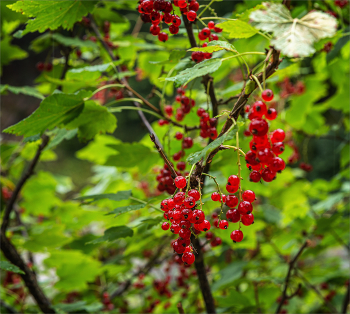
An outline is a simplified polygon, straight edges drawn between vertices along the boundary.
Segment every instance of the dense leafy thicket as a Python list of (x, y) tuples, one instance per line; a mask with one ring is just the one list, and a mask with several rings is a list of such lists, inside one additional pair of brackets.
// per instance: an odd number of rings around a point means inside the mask
[[(1, 303), (1, 312), (94, 313), (175, 313), (184, 309), (185, 313), (346, 313), (349, 301), (349, 32), (349, 6), (346, 0), (262, 2), (258, 1), (173, 1), (173, 11), (167, 0), (119, 0), (115, 1), (51, 0), (29, 1), (1, 1), (1, 39), (2, 107), (7, 110), (3, 120), (1, 151)], [(176, 175), (185, 176), (188, 189), (198, 189), (201, 195), (195, 209), (202, 209), (211, 226), (207, 232), (193, 223), (187, 250), (195, 256), (193, 265), (185, 265), (180, 254), (174, 253), (172, 241), (179, 237), (169, 231), (162, 201), (177, 192), (173, 180)], [(262, 100), (261, 91), (267, 88), (273, 90), (274, 100), (267, 102), (269, 131), (284, 130), (285, 139), (263, 142), (287, 164), (283, 171), (273, 172), (269, 181), (260, 166), (271, 168), (269, 163), (246, 164), (244, 155), (257, 149), (249, 125), (259, 118), (252, 104)], [(253, 203), (254, 224), (235, 222), (221, 223), (232, 214), (219, 194), (230, 195), (226, 180), (231, 174), (241, 177), (240, 186), (230, 191), (241, 201), (242, 191), (253, 190), (257, 199)], [(16, 113), (11, 106), (17, 99), (36, 103), (37, 109), (26, 118), (9, 126)], [(27, 70), (31, 73), (26, 85), (9, 84), (11, 77), (27, 76)], [(243, 241), (232, 241), (231, 232), (238, 229), (244, 233)], [(175, 166), (175, 176), (165, 164), (165, 158)], [(262, 179), (252, 180), (253, 171), (262, 173)], [(19, 66), (27, 60), (31, 68)], [(17, 64), (15, 73), (9, 70), (13, 64)], [(152, 141), (148, 133), (156, 135)]]

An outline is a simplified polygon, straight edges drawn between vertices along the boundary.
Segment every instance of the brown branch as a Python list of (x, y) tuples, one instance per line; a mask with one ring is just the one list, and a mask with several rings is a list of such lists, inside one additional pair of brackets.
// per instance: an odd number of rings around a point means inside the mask
[(133, 276), (129, 279), (122, 285), (113, 293), (110, 296), (111, 299), (120, 296), (127, 290), (128, 290), (132, 283), (133, 278), (137, 277), (141, 274), (143, 274), (147, 275), (154, 266), (156, 265), (160, 255), (163, 250), (168, 244), (168, 237), (166, 237), (166, 241), (161, 245), (159, 246), (157, 250), (153, 256), (145, 266), (140, 270), (132, 275)]
[(10, 215), (12, 211), (16, 200), (22, 188), (25, 183), (34, 172), (34, 169), (38, 161), (43, 150), (47, 145), (49, 141), (49, 137), (43, 134), (42, 141), (36, 153), (28, 168), (22, 175), (14, 190), (10, 199), (7, 204), (3, 218), (3, 221), (1, 226), (1, 230), (5, 235), (9, 222)]
[(173, 166), (166, 156), (162, 150), (162, 148), (157, 144), (154, 133), (150, 134), (150, 137), (152, 141), (155, 145), (158, 151), (171, 172), (171, 176), (174, 180), (177, 176), (176, 172)]
[(179, 314), (185, 314), (183, 307), (181, 302), (180, 301), (177, 305), (177, 307)]
[(220, 100), (218, 103), (218, 105), (225, 105), (232, 101), (232, 100), (237, 99), (238, 99), (240, 95), (234, 95), (236, 96), (232, 96), (228, 98), (228, 99), (224, 101), (225, 100)]
[(308, 240), (306, 240), (301, 247), (295, 256), (289, 263), (289, 267), (286, 278), (285, 277), (284, 289), (281, 298), (280, 302), (277, 308), (276, 313), (280, 313), (280, 312), (285, 300), (288, 299), (287, 292), (288, 287), (292, 271), (296, 262), (301, 255), (304, 250), (308, 245)]
[(341, 313), (346, 314), (350, 299), (350, 284), (349, 284), (343, 301)]

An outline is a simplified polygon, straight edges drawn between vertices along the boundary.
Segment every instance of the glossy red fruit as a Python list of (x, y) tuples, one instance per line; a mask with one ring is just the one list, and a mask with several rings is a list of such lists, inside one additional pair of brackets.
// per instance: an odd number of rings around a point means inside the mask
[(181, 229), (179, 225), (180, 224), (178, 224), (174, 222), (171, 224), (170, 231), (175, 234), (179, 234), (179, 232)]
[(214, 40), (218, 40), (219, 39), (217, 35), (215, 34), (211, 34), (209, 38), (210, 38), (210, 41)]
[(261, 174), (257, 171), (253, 170), (250, 174), (249, 177), (251, 182), (259, 182), (261, 179)]
[(189, 4), (189, 10), (192, 11), (197, 12), (199, 8), (199, 4), (198, 2), (193, 0), (193, 2), (192, 0)]
[(176, 187), (180, 189), (184, 188), (186, 185), (186, 179), (182, 176), (177, 176), (174, 181)]
[(217, 192), (213, 192), (211, 196), (211, 199), (214, 201), (220, 201), (221, 199), (220, 194)]
[(205, 38), (208, 38), (210, 36), (211, 32), (209, 28), (207, 27), (206, 27), (202, 29), (201, 32)]
[(172, 116), (173, 112), (173, 107), (170, 105), (166, 105), (164, 109), (167, 115)]
[(184, 138), (182, 145), (182, 146), (184, 149), (188, 149), (192, 147), (193, 145), (193, 141), (191, 137), (188, 137)]
[(159, 41), (166, 42), (168, 39), (168, 34), (164, 33), (165, 32), (160, 32), (158, 35), (158, 37)]
[(248, 151), (246, 154), (245, 159), (247, 163), (253, 166), (260, 164), (258, 163), (260, 162), (256, 161), (256, 153), (255, 153), (252, 151)]
[(167, 200), (167, 206), (169, 210), (175, 209), (174, 208), (175, 204), (173, 199), (171, 198)]
[(205, 236), (207, 240), (208, 239), (209, 240), (213, 238), (213, 236), (214, 236), (212, 232), (208, 231), (210, 232), (207, 232)]
[(213, 28), (214, 30), (215, 25), (216, 24), (212, 21), (211, 20), (208, 24), (208, 28), (212, 30)]
[(186, 166), (186, 163), (182, 161), (181, 160), (178, 164), (177, 162), (177, 168), (180, 172), (181, 171), (185, 170)]
[(150, 28), (150, 33), (155, 36), (159, 34), (160, 33), (160, 29), (159, 25), (152, 24), (152, 26)]
[(241, 220), (242, 224), (246, 226), (248, 226), (252, 224), (253, 222), (254, 224), (254, 218), (253, 214), (249, 213), (251, 214), (243, 215), (242, 214)]
[(148, 0), (141, 2), (141, 8), (142, 6), (143, 13), (150, 14), (152, 13), (153, 9), (153, 1)]
[(281, 142), (283, 142), (285, 138), (285, 132), (281, 129), (277, 129), (272, 133), (271, 138), (272, 143)]
[(232, 232), (230, 236), (234, 243), (235, 242), (241, 242), (243, 239), (243, 232), (239, 230), (236, 230), (232, 231)]
[(229, 184), (235, 186), (239, 186), (240, 180), (240, 178), (236, 175), (231, 175), (230, 177), (229, 175), (228, 182)]
[(194, 263), (195, 259), (195, 258), (194, 254), (190, 252), (187, 252), (183, 254), (182, 259), (182, 260), (185, 264), (190, 265)]
[(252, 120), (249, 126), (249, 130), (253, 135), (258, 136), (263, 136), (267, 134), (268, 130), (268, 123), (263, 119), (258, 118)]
[(150, 15), (150, 17), (152, 24), (157, 24), (157, 26), (160, 22), (161, 16), (159, 12), (157, 11), (153, 11)]
[(192, 60), (197, 63), (202, 62), (205, 58), (205, 56), (203, 52), (199, 51), (194, 51), (191, 56)]
[(252, 204), (251, 203), (246, 201), (241, 201), (243, 202), (240, 202), (238, 206), (238, 210), (241, 215), (245, 215), (251, 213), (253, 210)]
[(181, 205), (184, 201), (185, 197), (185, 193), (183, 192), (179, 192), (177, 193), (176, 193), (173, 199), (174, 199), (174, 204), (177, 205)]
[(172, 22), (172, 24), (178, 27), (181, 25), (181, 18), (179, 16), (175, 15), (173, 15)]
[(45, 66), (45, 71), (49, 72), (52, 71), (53, 67), (53, 64), (51, 63), (47, 63)]
[(228, 184), (227, 183), (226, 188), (227, 192), (230, 193), (234, 193), (238, 191), (239, 187), (240, 186), (235, 186)]
[(191, 231), (189, 229), (185, 229), (181, 228), (179, 231), (179, 237), (181, 237), (183, 239), (190, 239), (191, 235)]
[(201, 210), (194, 210), (193, 213), (193, 215), (190, 221), (193, 223), (198, 223), (198, 224), (202, 223), (205, 219), (205, 215), (203, 211)]
[(269, 89), (265, 89), (262, 93), (262, 98), (263, 100), (268, 102), (272, 100), (273, 100), (274, 96), (273, 92), (271, 92), (273, 91)]
[(190, 220), (192, 218), (193, 214), (192, 210), (186, 208), (182, 210), (182, 218), (186, 220)]
[(187, 220), (181, 220), (179, 224), (182, 229), (190, 229), (191, 225), (191, 223)]
[(272, 120), (276, 119), (277, 115), (277, 111), (273, 108), (269, 108), (267, 111), (267, 113), (265, 115), (266, 119), (271, 120)]
[(163, 21), (167, 24), (171, 24), (173, 19), (173, 18), (172, 14), (168, 13), (165, 13), (163, 16)]
[(194, 21), (195, 21), (197, 17), (197, 13), (194, 11), (190, 10), (187, 14), (187, 16), (188, 20), (193, 22)]
[(199, 229), (200, 227), (201, 231), (208, 232), (206, 231), (210, 230), (211, 226), (210, 222), (207, 220), (205, 220), (200, 224)]
[(171, 3), (172, 2), (165, 2), (165, 4), (163, 10), (164, 13), (168, 14), (173, 11), (173, 7)]
[(266, 167), (263, 171), (261, 175), (262, 179), (266, 182), (270, 182), (276, 178), (276, 172), (272, 171), (269, 167)]
[(42, 62), (38, 62), (36, 65), (37, 70), (42, 71), (44, 71), (45, 67), (45, 64)]
[(177, 34), (178, 34), (179, 30), (179, 27), (174, 25), (170, 25), (169, 28), (169, 32), (174, 35)]
[(180, 8), (184, 8), (187, 7), (187, 1), (185, 0), (178, 0), (178, 5)]
[(283, 153), (285, 149), (284, 144), (281, 142), (277, 142), (272, 145), (272, 150), (275, 155), (279, 155)]
[(168, 201), (169, 200), (164, 200), (162, 201), (160, 206), (161, 210), (165, 211), (165, 212), (169, 210), (168, 207), (167, 203)]
[(192, 189), (188, 192), (188, 196), (189, 196), (193, 197), (195, 201), (198, 201), (200, 198), (200, 194), (198, 190)]
[(169, 223), (167, 222), (163, 222), (162, 226), (160, 227), (164, 230), (168, 230), (170, 227)]
[(190, 196), (188, 196), (184, 201), (185, 206), (188, 208), (193, 208), (195, 206), (196, 202), (194, 198)]
[(273, 172), (277, 172), (281, 171), (285, 169), (285, 162), (279, 157), (274, 157), (270, 163), (269, 162), (269, 167)]
[(223, 230), (227, 229), (229, 224), (228, 223), (226, 220), (221, 220), (219, 223), (219, 228)]
[(239, 214), (238, 210), (234, 209), (229, 209), (226, 213), (226, 218), (231, 222), (236, 223), (240, 221), (240, 216), (241, 218), (240, 212)]
[(225, 203), (228, 207), (233, 208), (236, 206), (237, 206), (238, 202), (238, 198), (234, 195), (227, 195), (226, 197), (226, 201)]
[(177, 132), (175, 135), (175, 137), (177, 140), (181, 140), (183, 138), (183, 134), (181, 132)]
[(174, 242), (173, 241), (172, 246), (173, 248), (176, 253), (180, 254), (184, 253), (186, 246), (187, 245), (183, 246), (180, 242), (179, 244), (179, 240), (178, 240)]
[(261, 118), (266, 114), (267, 110), (266, 104), (261, 101), (258, 101), (253, 104), (252, 111), (257, 117)]
[(251, 203), (255, 200), (256, 197), (254, 192), (250, 190), (247, 190), (243, 192), (242, 195), (243, 200)]

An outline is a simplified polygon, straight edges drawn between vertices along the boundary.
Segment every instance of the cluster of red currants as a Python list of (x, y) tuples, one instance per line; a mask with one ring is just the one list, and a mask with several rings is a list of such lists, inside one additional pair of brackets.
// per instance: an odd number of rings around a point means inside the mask
[[(215, 24), (212, 20), (208, 23), (208, 27), (203, 28), (198, 34), (198, 38), (202, 41), (208, 39), (209, 42), (213, 40), (217, 40), (219, 39), (217, 35), (216, 34), (212, 34), (211, 31), (213, 31), (217, 33), (221, 33), (222, 29), (215, 26)], [(193, 61), (197, 63), (204, 61), (206, 59), (211, 59), (212, 57), (212, 53), (199, 51), (194, 51), (191, 56)], [(207, 47), (207, 43), (203, 43), (201, 47)]]
[(7, 271), (4, 279), (2, 284), (4, 288), (6, 288), (15, 298), (15, 303), (18, 304), (23, 302), (27, 294), (26, 293), (24, 289), (24, 287), (21, 281), (21, 277), (17, 274), (10, 271)]
[(200, 128), (201, 128), (200, 132), (200, 136), (203, 138), (209, 138), (213, 140), (215, 140), (216, 139), (218, 135), (216, 127), (217, 125), (217, 119), (215, 118), (210, 118), (209, 113), (206, 112), (204, 108), (200, 108), (196, 111), (199, 118), (200, 116)]
[(348, 5), (349, 3), (349, 1), (347, 0), (335, 0), (334, 3), (335, 5), (341, 8), (342, 8)]
[(47, 63), (42, 62), (38, 62), (36, 65), (37, 70), (41, 72), (44, 71), (48, 72), (52, 71), (53, 67), (53, 64), (51, 62)]
[[(229, 223), (230, 222), (236, 223), (239, 222), (246, 226), (248, 226), (254, 223), (254, 217), (252, 213), (253, 209), (252, 203), (254, 202), (255, 198), (255, 193), (250, 190), (246, 190), (241, 195), (240, 184), (240, 178), (236, 175), (232, 175), (228, 177), (228, 181), (226, 185), (226, 189), (229, 195), (221, 194), (217, 192), (212, 193), (211, 197), (212, 201), (221, 202), (230, 208), (226, 211), (226, 220), (221, 220), (221, 216), (220, 218), (214, 221), (214, 225), (219, 228), (223, 230), (228, 229)], [(239, 229), (231, 232), (230, 237), (235, 243), (243, 241), (243, 232)], [(238, 192), (236, 191), (240, 190), (240, 199), (236, 196), (231, 194)]]
[(163, 0), (140, 0), (137, 10), (141, 14), (141, 18), (144, 23), (152, 23), (150, 29), (150, 33), (155, 36), (158, 36), (158, 40), (164, 42), (168, 41), (168, 34), (161, 31), (161, 22), (164, 21), (164, 23), (169, 25), (169, 32), (174, 35), (179, 32), (179, 27), (181, 24), (181, 20), (180, 16), (176, 15), (174, 12), (173, 4), (175, 7), (179, 7), (182, 14), (186, 15), (189, 21), (195, 21), (197, 17), (197, 12), (199, 8), (199, 3), (194, 0), (174, 0), (173, 3), (169, 1)]
[(104, 292), (103, 294), (103, 298), (102, 302), (104, 306), (103, 311), (112, 311), (114, 308), (114, 304), (111, 302), (110, 297), (108, 292)]
[[(245, 135), (254, 135), (250, 143), (250, 150), (246, 154), (245, 159), (247, 163), (247, 167), (251, 170), (250, 177), (250, 181), (254, 182), (258, 182), (262, 179), (266, 182), (270, 182), (276, 178), (276, 173), (285, 169), (285, 162), (278, 156), (284, 152), (284, 145), (285, 133), (282, 129), (278, 129), (268, 134), (269, 128), (269, 123), (263, 119), (264, 115), (267, 120), (274, 120), (277, 116), (277, 111), (273, 108), (267, 108), (266, 104), (261, 101), (256, 101), (251, 108), (247, 106), (246, 111), (248, 111), (248, 117), (250, 121), (249, 130), (246, 131)], [(264, 90), (262, 97), (264, 101), (271, 101), (273, 98), (273, 92), (270, 90)]]
[(197, 234), (204, 230), (206, 232), (212, 227), (209, 221), (205, 219), (205, 215), (202, 210), (196, 209), (196, 202), (200, 200), (200, 192), (194, 189), (190, 190), (186, 193), (183, 190), (187, 184), (185, 177), (181, 176), (177, 176), (174, 181), (176, 186), (180, 191), (175, 194), (172, 198), (166, 199), (161, 202), (161, 208), (164, 212), (164, 217), (167, 221), (162, 224), (162, 230), (169, 230), (173, 233), (179, 235), (179, 239), (172, 241), (172, 247), (177, 254), (182, 254), (182, 261), (186, 264), (190, 265), (196, 260), (191, 245), (191, 236), (192, 232)]
[(300, 95), (304, 93), (305, 91), (305, 85), (302, 81), (298, 81), (294, 84), (291, 82), (289, 78), (285, 78), (283, 81), (277, 84), (281, 89), (279, 96), (282, 98), (286, 98), (294, 94), (296, 95)]

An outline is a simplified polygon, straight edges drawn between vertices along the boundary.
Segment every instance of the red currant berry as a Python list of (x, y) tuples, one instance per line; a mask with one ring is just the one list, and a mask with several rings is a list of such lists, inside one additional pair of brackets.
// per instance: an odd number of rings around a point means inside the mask
[(252, 134), (256, 136), (264, 136), (268, 131), (268, 123), (264, 120), (259, 118), (257, 119), (252, 120), (249, 126), (249, 129)]
[(261, 118), (266, 114), (267, 110), (266, 104), (261, 101), (256, 101), (258, 102), (255, 102), (252, 108), (252, 111), (257, 117)]
[(251, 172), (249, 176), (251, 182), (259, 182), (261, 179), (261, 175), (257, 170), (256, 172), (255, 170)]
[(177, 140), (181, 140), (183, 138), (183, 134), (181, 132), (177, 132), (175, 135), (175, 137)]
[(166, 105), (165, 108), (166, 115), (167, 114), (170, 116), (172, 116), (173, 112), (173, 109), (171, 105)]
[(255, 200), (255, 194), (254, 192), (250, 190), (247, 190), (243, 192), (242, 195), (243, 200), (248, 202), (251, 203)]
[(274, 157), (270, 163), (269, 162), (269, 167), (273, 172), (277, 172), (281, 171), (285, 169), (285, 162), (279, 157)]
[(168, 39), (168, 34), (164, 33), (165, 32), (160, 32), (158, 35), (158, 37), (159, 41), (166, 42)]
[(279, 155), (283, 153), (285, 148), (284, 149), (284, 144), (281, 142), (276, 142), (278, 143), (274, 143), (272, 146), (272, 150), (275, 155)]
[(197, 17), (197, 13), (194, 11), (190, 10), (187, 14), (187, 16), (188, 20), (193, 22), (194, 21), (195, 21)]
[(211, 199), (214, 201), (220, 201), (221, 199), (220, 194), (217, 192), (213, 192), (211, 196)]
[(253, 214), (249, 213), (251, 214), (243, 215), (242, 214), (241, 220), (242, 224), (246, 226), (248, 226), (254, 223), (254, 218)]
[(240, 178), (239, 177), (235, 175), (231, 175), (230, 177), (229, 175), (228, 182), (229, 184), (235, 186), (239, 186), (240, 180)]
[(273, 94), (272, 90), (268, 89), (266, 89), (262, 92), (262, 96), (263, 100), (268, 102), (272, 100), (274, 98), (274, 94)]
[(233, 242), (237, 243), (235, 242), (241, 242), (243, 239), (243, 232), (239, 230), (236, 230), (232, 231), (232, 232), (230, 236), (233, 241)]
[(211, 32), (209, 28), (207, 27), (206, 27), (202, 29), (201, 32), (205, 38), (208, 38), (210, 36)]
[(240, 186), (235, 186), (227, 184), (226, 187), (227, 192), (230, 193), (234, 193), (238, 191), (239, 187)]
[(182, 145), (182, 146), (184, 149), (188, 149), (192, 147), (193, 145), (193, 141), (191, 137), (188, 137), (184, 138)]
[(277, 129), (272, 133), (271, 138), (272, 143), (281, 142), (283, 142), (285, 138), (285, 132), (281, 129)]
[(215, 26), (214, 29), (214, 30), (216, 33), (220, 33), (224, 30), (220, 28)]
[(210, 29), (214, 29), (215, 25), (216, 24), (212, 21), (211, 20), (208, 24), (208, 28)]
[(199, 51), (194, 51), (191, 56), (192, 60), (197, 63), (202, 62), (205, 58), (205, 56), (203, 52)]
[(168, 230), (170, 226), (168, 222), (163, 222), (162, 226), (160, 227), (164, 230)]
[(174, 35), (177, 34), (178, 34), (179, 30), (179, 27), (175, 25), (170, 25), (169, 28), (169, 32)]
[(180, 189), (184, 188), (186, 185), (186, 179), (182, 176), (177, 176), (174, 181), (175, 182), (175, 186)]
[(204, 220), (200, 225), (199, 228), (200, 226), (201, 231), (208, 232), (206, 231), (210, 230), (211, 226), (210, 222), (208, 220)]
[(238, 198), (234, 195), (227, 195), (226, 200), (226, 205), (231, 208), (235, 208), (233, 207), (237, 206), (238, 202)]
[(209, 231), (210, 232), (207, 232), (205, 236), (207, 240), (209, 240), (213, 238), (213, 233)]
[(245, 159), (247, 163), (253, 166), (256, 165), (260, 164), (258, 163), (260, 162), (256, 161), (256, 153), (255, 153), (252, 151), (248, 151), (246, 154)]
[(161, 203), (160, 207), (162, 211), (163, 210), (165, 212), (169, 210), (168, 207), (167, 202), (169, 201), (167, 200), (163, 200)]
[(214, 40), (218, 40), (219, 39), (217, 35), (215, 34), (211, 34), (209, 38), (210, 38), (210, 41)]
[(181, 240), (176, 240), (178, 241), (173, 242), (172, 246), (175, 252), (179, 254), (180, 254), (184, 253), (186, 245), (184, 246), (178, 242)]
[(174, 208), (175, 204), (173, 199), (171, 198), (167, 200), (167, 206), (169, 210), (175, 209)]
[(277, 115), (277, 111), (273, 108), (269, 108), (267, 111), (267, 113), (265, 115), (266, 119), (271, 120), (272, 120), (276, 119)]
[(240, 212), (239, 214), (238, 210), (234, 209), (229, 209), (226, 213), (226, 217), (230, 222), (237, 223), (239, 220), (240, 222), (240, 216), (241, 218)]
[(195, 259), (195, 258), (194, 254), (190, 252), (187, 252), (183, 254), (182, 259), (182, 260), (185, 264), (190, 265), (194, 263)]
[(181, 220), (179, 224), (182, 229), (190, 229), (191, 225), (191, 223), (187, 220)]
[(180, 192), (176, 193), (174, 197), (174, 201), (175, 205), (181, 205), (184, 201), (185, 197), (185, 193), (183, 192)]
[(261, 175), (262, 179), (266, 182), (270, 182), (276, 178), (276, 172), (272, 171), (269, 167), (266, 167), (263, 171)]
[(183, 219), (187, 220), (191, 220), (191, 219), (193, 215), (193, 214), (192, 210), (186, 208), (182, 210), (182, 215)]
[(173, 222), (171, 225), (170, 229), (172, 233), (177, 234), (179, 234), (179, 232), (181, 229), (179, 225), (179, 224)]
[(51, 63), (47, 63), (45, 66), (45, 71), (49, 72), (52, 71), (53, 67), (53, 64)]
[(212, 218), (213, 219), (219, 218), (218, 217), (218, 213), (217, 212), (213, 212), (211, 216)]
[(184, 8), (187, 7), (187, 1), (185, 0), (178, 0), (178, 5), (180, 8)]
[(193, 215), (190, 221), (193, 223), (197, 223), (198, 224), (202, 223), (205, 219), (205, 215), (203, 211), (201, 210), (194, 210), (193, 213)]
[(219, 228), (223, 230), (227, 229), (229, 224), (228, 223), (226, 220), (221, 220), (219, 223)]
[(193, 208), (195, 206), (196, 202), (194, 198), (190, 196), (189, 196), (185, 199), (184, 203), (187, 208)]
[(179, 237), (181, 237), (183, 239), (190, 239), (191, 235), (191, 231), (189, 229), (185, 229), (181, 228), (179, 231)]
[(173, 15), (172, 22), (172, 24), (178, 27), (181, 25), (181, 18), (179, 16), (175, 15)]
[(189, 196), (193, 197), (195, 201), (198, 201), (200, 199), (200, 195), (199, 191), (198, 191), (194, 189), (193, 189), (188, 192), (188, 196)]
[(185, 170), (186, 166), (186, 163), (182, 161), (178, 163), (177, 164), (177, 168), (180, 172), (181, 171)]
[(238, 206), (238, 210), (241, 215), (245, 215), (251, 213), (253, 210), (252, 204), (251, 203), (246, 201), (241, 201), (243, 202), (240, 202)]
[(142, 6), (143, 13), (150, 14), (152, 13), (153, 9), (153, 1), (148, 0), (141, 2), (141, 8)]
[(192, 11), (197, 12), (199, 8), (199, 3), (196, 1), (191, 1), (189, 5), (189, 10)]
[(152, 24), (152, 26), (150, 28), (150, 33), (155, 36), (159, 34), (160, 33), (160, 29), (159, 25)]

